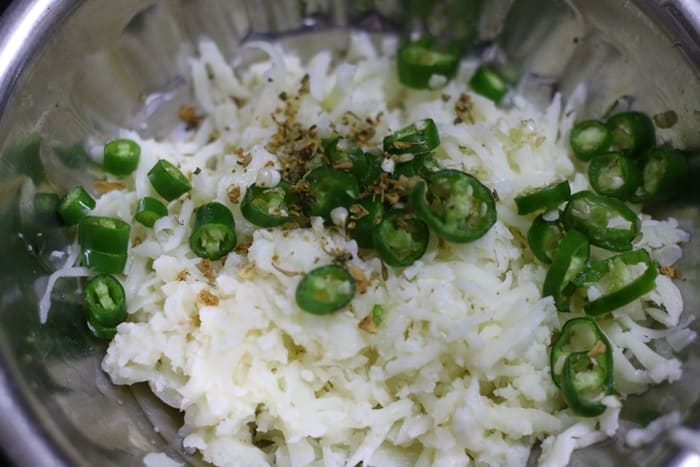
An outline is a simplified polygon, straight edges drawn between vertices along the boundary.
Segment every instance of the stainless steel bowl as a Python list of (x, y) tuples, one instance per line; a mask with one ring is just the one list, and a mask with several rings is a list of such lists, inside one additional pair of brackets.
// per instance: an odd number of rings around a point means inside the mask
[[(159, 135), (172, 124), (176, 108), (188, 95), (188, 84), (179, 62), (201, 35), (212, 37), (229, 55), (240, 42), (252, 37), (283, 38), (291, 43), (342, 45), (346, 28), (401, 34), (422, 29), (476, 41), (479, 54), (503, 54), (521, 75), (520, 89), (532, 99), (548, 100), (555, 89), (567, 94), (578, 82), (586, 82), (592, 92), (585, 113), (600, 116), (614, 102), (655, 114), (672, 109), (678, 114), (678, 124), (659, 135), (680, 147), (700, 147), (700, 3), (696, 0), (470, 0), (441, 2), (434, 15), (411, 20), (400, 0), (355, 1), (235, 0), (16, 0), (0, 21), (0, 139), (3, 148), (0, 163), (0, 304), (0, 442), (11, 461), (22, 466), (138, 466), (147, 452), (164, 452), (176, 459), (196, 465), (202, 462), (182, 452), (177, 433), (179, 415), (156, 401), (146, 386), (113, 387), (98, 367), (105, 347), (91, 339), (77, 313), (73, 291), (76, 284), (68, 280), (53, 292), (54, 307), (46, 326), (38, 323), (37, 304), (49, 273), (61, 260), (50, 252), (68, 243), (67, 234), (31, 208), (34, 191), (66, 189), (87, 176), (75, 168), (87, 135), (109, 136), (118, 127), (131, 127), (149, 135)], [(639, 426), (660, 413), (680, 409), (688, 426), (699, 425), (700, 341), (682, 352), (686, 372), (682, 380), (629, 400), (623, 413), (624, 427)], [(700, 456), (678, 450), (662, 436), (646, 448), (632, 450), (615, 438), (575, 454), (572, 465), (699, 465)], [(699, 310), (700, 264), (697, 239), (693, 236), (680, 267), (684, 274), (681, 284), (688, 314)], [(692, 187), (685, 197), (661, 211), (678, 217), (693, 235), (697, 230), (700, 188)], [(481, 16), (467, 17), (451, 14), (453, 8), (481, 2)], [(324, 40), (307, 40), (314, 33)]]

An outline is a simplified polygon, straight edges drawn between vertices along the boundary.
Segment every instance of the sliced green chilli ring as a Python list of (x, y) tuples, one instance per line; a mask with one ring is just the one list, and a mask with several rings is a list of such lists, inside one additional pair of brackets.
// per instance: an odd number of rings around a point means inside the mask
[(597, 120), (587, 120), (578, 123), (572, 128), (569, 139), (572, 150), (578, 159), (584, 161), (589, 161), (595, 156), (602, 154), (608, 151), (612, 142), (612, 133), (604, 123)]
[(474, 92), (491, 100), (498, 104), (508, 92), (508, 86), (506, 82), (500, 75), (494, 65), (490, 64), (483, 64), (477, 68), (469, 82), (469, 86)]
[(629, 208), (624, 202), (614, 198), (598, 195), (589, 191), (582, 191), (573, 195), (567, 204), (562, 215), (562, 222), (567, 230), (575, 229), (586, 235), (592, 245), (612, 251), (620, 252), (632, 249), (632, 242), (637, 238), (640, 228), (640, 221), (636, 213)]
[(119, 219), (100, 216), (87, 216), (80, 221), (78, 228), (78, 242), (83, 250), (92, 250), (105, 253), (118, 254), (126, 254), (128, 248), (131, 226), (127, 223)]
[(567, 321), (554, 343), (550, 354), (551, 370), (552, 379), (561, 390), (562, 395), (570, 410), (577, 416), (590, 417), (598, 416), (606, 410), (606, 406), (601, 402), (604, 397), (614, 392), (613, 357), (612, 347), (609, 340), (594, 321), (587, 317), (578, 317)]
[(496, 221), (497, 216), (494, 196), (491, 191), (474, 176), (458, 170), (442, 170), (428, 174), (423, 181), (418, 182), (409, 196), (410, 205), (420, 219), (426, 222), (428, 226), (434, 230), (436, 234), (451, 242), (462, 243), (473, 241), (484, 236)]
[(514, 199), (517, 209), (519, 215), (525, 215), (540, 210), (555, 208), (569, 200), (571, 194), (569, 182), (565, 180), (559, 182), (555, 182), (544, 187), (536, 189), (515, 197)]
[(612, 152), (599, 155), (593, 158), (590, 163), (588, 169), (588, 175), (591, 185), (598, 194), (625, 200), (629, 199), (633, 195), (640, 185), (642, 178), (642, 174), (637, 164), (629, 158), (617, 152)]
[(645, 157), (642, 172), (642, 183), (638, 190), (633, 197), (633, 201), (646, 202), (655, 202), (666, 201), (683, 191), (689, 180), (690, 167), (686, 155), (680, 151), (664, 146), (651, 149)]
[(435, 40), (429, 37), (422, 37), (404, 45), (399, 48), (397, 60), (399, 81), (406, 86), (418, 89), (435, 89), (445, 86), (455, 75), (459, 66), (460, 56), (459, 48), (452, 44), (444, 46), (437, 44)]
[(381, 221), (373, 231), (373, 238), (374, 246), (380, 258), (388, 265), (394, 267), (407, 267), (423, 256), (428, 246), (430, 232), (427, 224), (410, 212), (394, 209), (385, 213)]
[(350, 273), (343, 267), (336, 265), (325, 265), (317, 268), (307, 273), (301, 280), (296, 288), (295, 297), (296, 303), (303, 311), (317, 315), (324, 315), (337, 311), (349, 304), (355, 294), (356, 286), (355, 281)]
[(152, 228), (157, 220), (168, 215), (167, 207), (159, 200), (153, 197), (146, 196), (138, 201), (137, 209), (134, 218), (138, 222), (147, 227)]
[[(552, 379), (556, 386), (561, 388), (562, 384), (561, 378), (563, 362), (571, 353), (583, 351), (587, 352), (593, 349), (599, 341), (604, 344), (606, 349), (611, 349), (609, 341), (607, 337), (592, 318), (583, 316), (570, 319), (565, 323), (557, 337), (553, 342), (550, 354), (550, 362)], [(606, 367), (612, 368), (612, 359), (606, 363)]]
[(241, 203), (240, 207), (242, 216), (256, 226), (267, 228), (279, 226), (284, 224), (292, 219), (287, 201), (289, 195), (286, 183), (281, 183), (274, 187), (267, 187), (259, 186), (254, 183), (248, 187)]
[(119, 176), (128, 175), (135, 171), (138, 165), (140, 159), (141, 149), (139, 145), (133, 140), (121, 138), (113, 140), (104, 145), (103, 171)]
[(191, 185), (188, 179), (180, 170), (167, 160), (161, 159), (150, 169), (147, 175), (152, 186), (158, 194), (168, 201), (173, 201), (191, 189)]
[(127, 316), (126, 296), (123, 286), (114, 276), (105, 274), (100, 274), (89, 279), (85, 285), (83, 292), (83, 296), (88, 306), (88, 315), (92, 321), (108, 327), (114, 327), (126, 320)]
[(73, 225), (77, 224), (84, 218), (95, 208), (96, 202), (88, 192), (81, 186), (77, 186), (70, 190), (60, 201), (57, 208), (59, 217), (65, 225)]
[(640, 112), (629, 111), (615, 114), (606, 120), (606, 125), (611, 133), (611, 148), (615, 151), (621, 152), (630, 157), (635, 158), (643, 155), (645, 151), (653, 146), (656, 140), (654, 124), (650, 117), (645, 114)]
[(211, 202), (201, 206), (196, 210), (194, 224), (189, 241), (190, 247), (196, 256), (212, 260), (217, 260), (227, 255), (236, 245), (237, 239), (234, 220), (233, 216), (229, 208), (218, 202)]
[(351, 174), (340, 170), (327, 167), (320, 167), (311, 171), (305, 178), (309, 185), (308, 193), (306, 193), (306, 199), (302, 199), (304, 214), (308, 216), (319, 216), (328, 220), (333, 209), (339, 207), (346, 207), (353, 203), (360, 196), (360, 189), (356, 178)]

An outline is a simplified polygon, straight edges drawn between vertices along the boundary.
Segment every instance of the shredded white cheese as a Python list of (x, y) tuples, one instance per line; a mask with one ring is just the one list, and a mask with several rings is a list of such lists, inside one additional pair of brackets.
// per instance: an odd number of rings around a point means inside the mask
[(657, 439), (661, 434), (671, 430), (678, 426), (682, 420), (681, 413), (674, 411), (657, 418), (643, 428), (634, 428), (629, 430), (625, 435), (625, 440), (628, 445), (632, 447), (640, 447), (650, 443)]
[(169, 457), (164, 453), (147, 453), (143, 458), (143, 464), (147, 467), (181, 467), (185, 464), (175, 461)]
[(674, 442), (680, 448), (696, 453), (697, 455), (692, 457), (700, 461), (700, 431), (681, 426), (679, 426), (670, 430), (670, 440)]
[[(597, 418), (581, 420), (569, 413), (550, 377), (549, 345), (565, 320), (541, 290), (547, 267), (534, 259), (524, 239), (532, 219), (518, 215), (512, 197), (528, 189), (568, 178), (575, 192), (589, 187), (568, 153), (566, 138), (585, 95), (581, 87), (564, 103), (559, 95), (543, 113), (515, 95), (513, 108), (503, 109), (466, 88), (477, 63), (465, 62), (448, 86), (436, 91), (414, 91), (398, 84), (395, 68), (395, 38), (386, 38), (377, 48), (366, 34), (353, 34), (343, 61), (323, 50), (306, 63), (277, 44), (254, 42), (242, 47), (263, 52), (264, 58), (250, 65), (229, 67), (214, 44), (205, 40), (190, 64), (196, 109), (205, 115), (198, 128), (183, 138), (162, 141), (146, 140), (127, 130), (120, 135), (139, 141), (143, 154), (130, 191), (108, 193), (99, 199), (96, 213), (132, 220), (137, 198), (153, 194), (146, 173), (159, 158), (167, 158), (191, 178), (193, 189), (187, 196), (168, 205), (169, 214), (151, 229), (135, 224), (129, 262), (123, 277), (131, 315), (110, 344), (102, 366), (116, 384), (147, 382), (160, 399), (184, 412), (184, 447), (200, 450), (205, 460), (220, 466), (463, 465), (525, 465), (534, 444), (542, 442), (541, 466), (566, 465), (573, 450), (611, 437), (617, 429), (620, 400), (653, 384), (678, 379), (681, 371), (678, 360), (658, 353), (654, 343), (667, 337), (651, 331), (677, 327), (683, 303), (672, 280), (660, 276), (657, 290), (616, 312), (601, 325), (614, 346), (617, 397), (606, 398), (607, 411)], [(384, 268), (376, 256), (359, 256), (357, 246), (339, 227), (328, 228), (317, 218), (307, 230), (257, 229), (243, 218), (233, 192), (242, 195), (251, 183), (274, 184), (279, 178), (279, 152), (271, 144), (286, 105), (296, 106), (294, 122), (323, 136), (365, 134), (365, 148), (381, 146), (382, 137), (422, 118), (434, 119), (442, 142), (435, 155), (441, 166), (471, 173), (498, 193), (498, 221), (484, 237), (469, 244), (450, 244), (432, 239), (425, 256), (406, 269)], [(364, 279), (364, 289), (347, 308), (329, 316), (309, 315), (296, 306), (293, 293), (302, 273), (333, 260), (332, 251), (348, 252), (348, 267)], [(224, 262), (205, 263), (191, 252), (188, 243), (194, 208), (213, 199), (226, 204), (234, 213), (240, 245), (249, 246), (230, 253)], [(674, 220), (656, 221), (643, 216), (641, 246), (666, 264), (679, 258), (678, 244), (688, 239)], [(372, 334), (359, 326), (377, 304), (383, 305), (383, 318)], [(695, 335), (675, 332), (672, 343), (679, 348)], [(333, 222), (342, 227), (348, 212), (337, 211)], [(80, 268), (64, 270), (51, 278), (84, 273)], [(394, 160), (386, 159), (381, 167), (392, 172)]]

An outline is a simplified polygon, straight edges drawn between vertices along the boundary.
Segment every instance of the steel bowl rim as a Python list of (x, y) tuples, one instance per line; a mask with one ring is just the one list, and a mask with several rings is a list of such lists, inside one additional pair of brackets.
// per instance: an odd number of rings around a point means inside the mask
[[(5, 453), (15, 465), (35, 465), (65, 467), (74, 465), (65, 444), (60, 442), (59, 436), (38, 413), (36, 401), (31, 401), (17, 376), (18, 372), (5, 346), (0, 342), (0, 445), (5, 449)], [(15, 0), (0, 18), (0, 120), (4, 115), (3, 111), (24, 71), (51, 36), (83, 2), (79, 0)], [(691, 61), (700, 69), (700, 3), (696, 0), (635, 0), (636, 4), (644, 11), (658, 20), (659, 24), (666, 33), (673, 36), (676, 44), (680, 46)], [(686, 461), (698, 458), (697, 454), (679, 451), (669, 461), (669, 465), (681, 466)]]

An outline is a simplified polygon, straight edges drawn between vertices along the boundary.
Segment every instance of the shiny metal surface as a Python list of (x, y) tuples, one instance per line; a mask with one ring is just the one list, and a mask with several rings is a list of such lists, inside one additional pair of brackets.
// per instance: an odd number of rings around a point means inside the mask
[[(49, 273), (63, 261), (52, 252), (68, 244), (70, 235), (49, 220), (37, 218), (28, 201), (34, 191), (61, 191), (91, 176), (76, 167), (80, 161), (65, 158), (66, 150), (84, 145), (89, 136), (107, 137), (119, 127), (131, 127), (149, 135), (162, 135), (173, 121), (178, 105), (187, 99), (188, 85), (182, 58), (192, 51), (198, 37), (213, 37), (231, 57), (237, 44), (249, 37), (282, 37), (291, 44), (343, 45), (344, 33), (335, 26), (360, 28), (376, 32), (406, 33), (406, 29), (458, 34), (465, 41), (477, 39), (484, 54), (502, 54), (521, 71), (520, 89), (534, 99), (547, 100), (555, 89), (566, 94), (583, 80), (591, 91), (586, 113), (599, 116), (614, 102), (652, 113), (673, 109), (679, 114), (679, 124), (659, 136), (681, 147), (700, 147), (700, 3), (696, 0), (501, 0), (483, 1), (479, 20), (451, 23), (450, 9), (461, 2), (446, 0), (434, 15), (409, 21), (399, 0), (345, 2), (328, 0), (314, 2), (238, 0), (27, 0), (15, 2), (0, 20), (0, 239), (0, 443), (18, 466), (140, 466), (145, 452), (164, 452), (174, 459), (196, 465), (203, 463), (181, 451), (178, 435), (179, 415), (157, 403), (146, 386), (113, 387), (98, 368), (104, 346), (89, 337), (72, 293), (76, 283), (64, 279), (53, 294), (54, 306), (46, 326), (38, 323), (37, 304)], [(681, 354), (687, 368), (683, 379), (627, 401), (624, 427), (638, 426), (666, 411), (679, 410), (686, 414), (685, 426), (700, 426), (700, 345), (699, 341)], [(699, 458), (660, 438), (644, 449), (631, 450), (617, 438), (575, 454), (572, 465), (698, 465)], [(682, 290), (689, 313), (700, 309), (700, 243), (695, 236), (684, 252)], [(663, 211), (677, 216), (691, 233), (698, 232), (700, 188), (695, 188), (683, 199)], [(298, 32), (320, 35), (313, 42)]]

